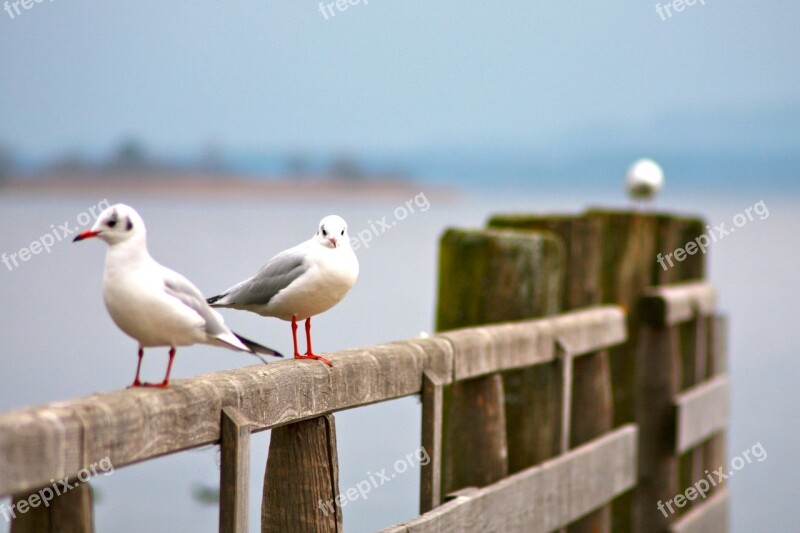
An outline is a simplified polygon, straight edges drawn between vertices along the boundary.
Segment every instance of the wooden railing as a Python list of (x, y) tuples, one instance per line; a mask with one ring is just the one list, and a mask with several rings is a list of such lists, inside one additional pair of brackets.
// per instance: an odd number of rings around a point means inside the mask
[[(643, 256), (673, 242), (663, 238), (665, 228), (685, 228), (671, 219), (630, 216), (629, 246), (600, 247), (594, 238), (622, 225), (617, 214), (605, 223), (596, 214), (548, 222), (544, 233), (521, 227), (541, 225), (541, 220), (512, 219), (517, 230), (449, 233), (444, 237), (438, 327), (449, 329), (437, 335), (331, 354), (333, 368), (289, 360), (175, 381), (166, 391), (132, 389), (0, 414), (0, 497), (11, 495), (17, 505), (56, 479), (71, 478), (104, 457), (117, 468), (204, 445), (221, 445), (220, 532), (247, 532), (251, 433), (272, 429), (262, 501), (262, 531), (342, 531), (342, 508), (333, 504), (324, 513), (318, 504), (340, 498), (334, 412), (418, 394), (422, 397), (421, 443), (431, 460), (421, 468), (420, 516), (384, 531), (550, 531), (721, 532), (727, 530), (727, 496), (723, 487), (666, 515), (656, 505), (674, 498), (707, 470), (724, 464), (724, 432), (727, 426), (729, 385), (725, 376), (724, 320), (715, 314), (715, 290), (706, 282), (668, 279), (654, 287), (625, 285), (632, 279), (651, 281), (652, 266), (640, 264)], [(92, 531), (91, 491), (87, 482), (52, 502), (16, 515), (12, 531)], [(663, 242), (642, 237), (652, 229), (659, 229)], [(597, 305), (601, 299), (618, 299), (622, 305)]]

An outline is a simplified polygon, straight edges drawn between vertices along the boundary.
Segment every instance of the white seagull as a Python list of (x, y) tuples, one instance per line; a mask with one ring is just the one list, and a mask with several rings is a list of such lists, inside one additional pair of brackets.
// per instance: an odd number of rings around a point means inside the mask
[[(220, 314), (208, 305), (200, 291), (185, 277), (157, 263), (147, 251), (145, 225), (139, 214), (132, 208), (123, 204), (117, 204), (102, 211), (92, 228), (78, 235), (73, 242), (98, 237), (109, 245), (106, 257), (103, 282), (103, 294), (106, 307), (112, 319), (120, 329), (139, 343), (137, 372), (132, 387), (145, 386), (167, 388), (177, 346), (185, 346), (201, 343), (210, 344), (256, 355), (260, 353), (282, 357), (280, 353), (237, 335), (226, 326)], [(169, 362), (164, 381), (156, 384), (142, 383), (139, 379), (144, 347), (170, 346)]]
[[(358, 262), (349, 240), (346, 223), (340, 216), (330, 215), (320, 221), (317, 233), (310, 239), (273, 257), (252, 277), (209, 299), (208, 303), (215, 307), (224, 307), (245, 310), (291, 322), (295, 358), (320, 360), (332, 367), (330, 361), (313, 353), (311, 339), (311, 317), (327, 311), (343, 299), (355, 283), (359, 270)], [(307, 350), (304, 356), (298, 350), (297, 334), (297, 320), (305, 320)]]
[(662, 188), (664, 180), (664, 174), (662, 169), (655, 161), (646, 158), (635, 161), (629, 168), (626, 175), (626, 184), (628, 192), (632, 199), (637, 200), (650, 200), (654, 198)]

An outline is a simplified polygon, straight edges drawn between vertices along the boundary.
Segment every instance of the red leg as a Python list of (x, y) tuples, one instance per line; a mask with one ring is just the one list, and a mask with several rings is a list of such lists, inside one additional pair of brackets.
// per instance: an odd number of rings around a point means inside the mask
[(176, 351), (175, 347), (171, 347), (169, 353), (169, 359), (167, 371), (163, 382), (155, 384), (151, 384), (147, 383), (143, 385), (147, 387), (162, 388), (167, 388), (169, 381)]
[(128, 388), (139, 387), (144, 386), (140, 380), (140, 371), (144, 352), (143, 351), (143, 347), (140, 346), (138, 352), (138, 361), (136, 375), (134, 381)]
[[(311, 319), (310, 317), (306, 319), (305, 326), (307, 346), (307, 351), (305, 355), (300, 355), (297, 350), (296, 343), (296, 338), (295, 341), (295, 358), (302, 359), (308, 359), (319, 360), (332, 367), (332, 363), (326, 358), (313, 354), (311, 340)], [(296, 322), (293, 321), (293, 327), (296, 332)]]
[(294, 354), (294, 358), (301, 358), (298, 348), (297, 333), (298, 326), (297, 325), (296, 316), (293, 316), (292, 319), (291, 324), (293, 336)]
[(311, 316), (305, 320), (305, 328), (307, 347), (306, 355), (309, 356), (313, 355), (311, 336)]

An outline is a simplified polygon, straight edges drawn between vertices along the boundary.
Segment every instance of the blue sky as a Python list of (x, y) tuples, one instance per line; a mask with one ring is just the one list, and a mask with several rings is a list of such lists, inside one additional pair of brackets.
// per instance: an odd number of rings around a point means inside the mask
[(740, 116), (800, 117), (800, 6), (787, 0), (758, 3), (740, 0), (707, 0), (661, 21), (653, 2), (485, 2), (369, 0), (325, 20), (316, 1), (160, 2), (103, 2), (91, 0), (46, 0), (13, 18), (0, 10), (0, 90), (0, 140), (26, 154), (44, 155), (68, 149), (105, 150), (131, 134), (164, 151), (187, 151), (212, 141), (237, 150), (285, 149), (378, 151), (389, 152), (442, 147), (531, 147), (603, 132), (656, 132), (663, 121), (691, 123), (698, 114)]

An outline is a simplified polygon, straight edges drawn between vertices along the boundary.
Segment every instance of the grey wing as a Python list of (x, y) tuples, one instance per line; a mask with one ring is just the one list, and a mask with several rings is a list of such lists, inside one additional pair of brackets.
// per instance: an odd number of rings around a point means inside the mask
[(238, 307), (252, 305), (265, 305), (282, 290), (308, 271), (308, 267), (305, 262), (302, 254), (292, 249), (279, 254), (272, 259), (251, 278), (236, 285), (228, 290), (220, 297), (211, 299), (214, 305)]
[(205, 299), (200, 291), (187, 279), (181, 275), (168, 269), (165, 269), (164, 288), (166, 293), (176, 298), (185, 305), (193, 310), (205, 320), (205, 331), (211, 337), (215, 337), (229, 332), (220, 315), (207, 304)]

